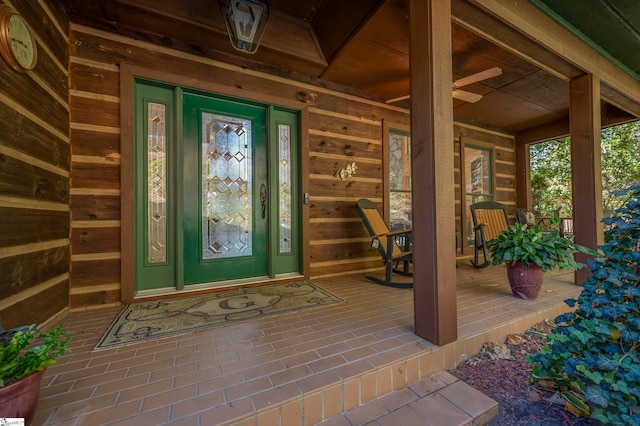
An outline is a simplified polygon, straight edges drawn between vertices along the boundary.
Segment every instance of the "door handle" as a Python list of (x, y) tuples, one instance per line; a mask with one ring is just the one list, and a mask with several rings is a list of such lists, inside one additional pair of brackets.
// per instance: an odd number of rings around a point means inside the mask
[(267, 188), (266, 188), (265, 184), (262, 184), (260, 188), (260, 199), (262, 207), (262, 218), (265, 219), (266, 217), (266, 211), (268, 196)]

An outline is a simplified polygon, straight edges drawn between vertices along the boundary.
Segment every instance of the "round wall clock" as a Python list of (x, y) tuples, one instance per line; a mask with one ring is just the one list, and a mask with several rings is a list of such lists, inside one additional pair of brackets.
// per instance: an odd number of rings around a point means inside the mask
[(35, 39), (29, 27), (23, 17), (13, 9), (3, 4), (0, 7), (0, 55), (11, 68), (16, 71), (23, 72), (34, 68), (37, 61), (37, 49)]

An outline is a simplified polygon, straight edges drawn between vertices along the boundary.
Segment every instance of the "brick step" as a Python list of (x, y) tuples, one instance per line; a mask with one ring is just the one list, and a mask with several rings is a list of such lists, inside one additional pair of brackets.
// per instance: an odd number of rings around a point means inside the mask
[(402, 426), (421, 425), (445, 425), (449, 426), (466, 425), (481, 426), (487, 424), (497, 417), (499, 412), (498, 403), (494, 400), (447, 372), (439, 372), (406, 387), (375, 400), (336, 416), (322, 423), (321, 426), (345, 426), (369, 424)]
[(440, 425), (452, 426), (465, 425), (482, 426), (488, 424), (499, 415), (499, 407), (497, 402), (446, 371), (440, 371), (406, 386), (381, 396), (349, 410), (330, 416), (330, 411), (336, 411), (335, 407), (347, 405), (349, 399), (357, 397), (357, 390), (351, 394), (348, 389), (340, 389), (344, 384), (329, 385), (303, 397), (277, 403), (267, 409), (263, 409), (249, 416), (245, 416), (223, 423), (226, 425), (247, 426), (279, 424), (284, 426), (293, 425), (351, 426), (368, 424), (377, 425), (407, 426)]

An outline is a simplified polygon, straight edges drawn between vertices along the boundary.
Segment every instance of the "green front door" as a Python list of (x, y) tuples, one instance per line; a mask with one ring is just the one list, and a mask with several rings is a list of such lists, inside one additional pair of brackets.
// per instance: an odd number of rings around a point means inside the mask
[(268, 214), (269, 194), (266, 122), (266, 108), (227, 101), (186, 93), (183, 98), (184, 125), (183, 136), (184, 162), (183, 181), (184, 285), (268, 275)]
[(298, 157), (298, 116), (296, 112), (265, 105), (224, 98), (144, 80), (136, 81), (135, 202), (135, 290), (156, 292), (182, 290), (194, 285), (217, 286), (239, 279), (256, 278), (270, 278), (300, 272), (300, 229)]

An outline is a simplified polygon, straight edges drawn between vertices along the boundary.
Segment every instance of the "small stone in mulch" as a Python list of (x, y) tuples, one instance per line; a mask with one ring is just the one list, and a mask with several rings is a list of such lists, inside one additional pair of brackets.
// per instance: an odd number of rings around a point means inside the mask
[(538, 403), (542, 401), (542, 399), (539, 393), (535, 390), (531, 390), (528, 395), (527, 397), (527, 401), (531, 403)]

